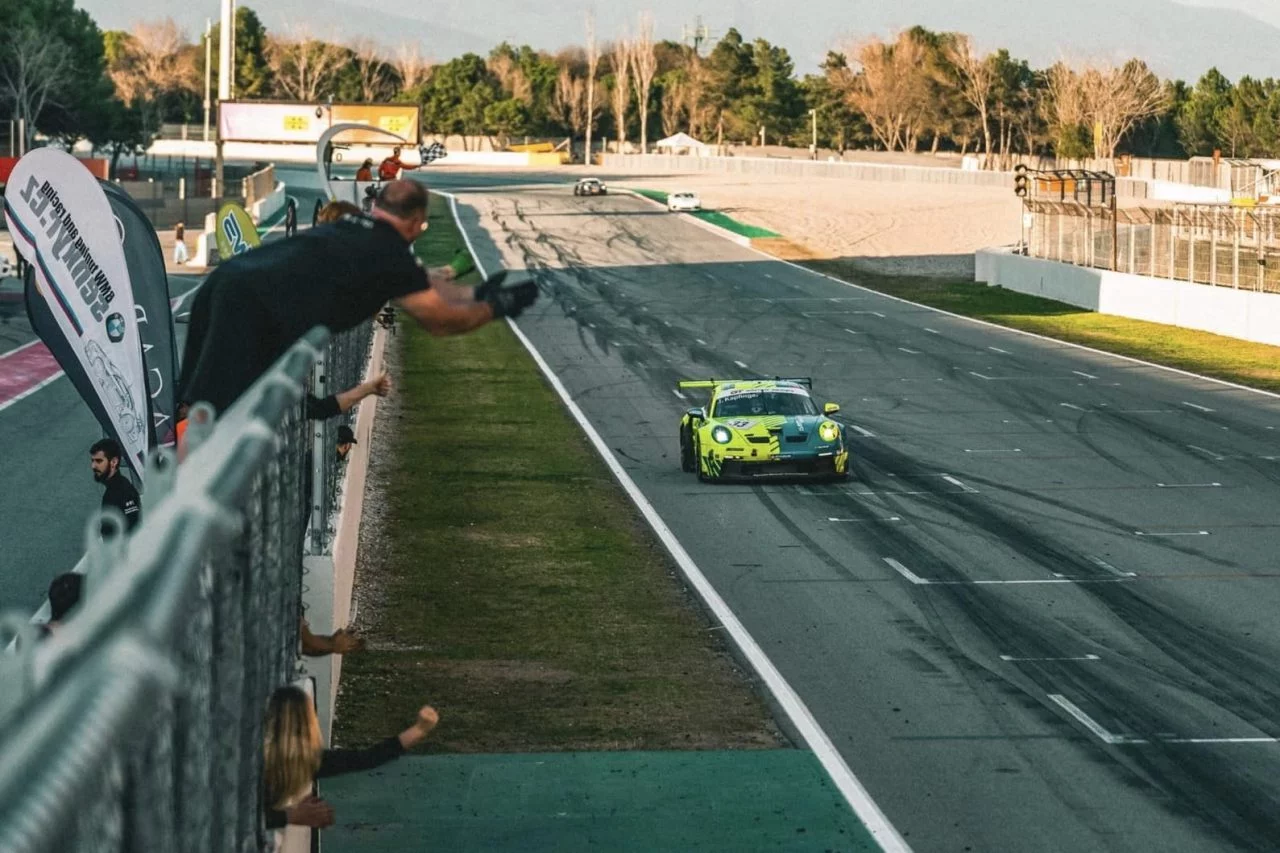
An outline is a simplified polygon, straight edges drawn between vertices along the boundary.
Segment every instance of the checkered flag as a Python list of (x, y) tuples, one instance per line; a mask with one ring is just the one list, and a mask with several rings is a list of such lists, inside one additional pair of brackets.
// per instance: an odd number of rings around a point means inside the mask
[(443, 144), (437, 141), (428, 146), (420, 146), (419, 152), (422, 165), (426, 165), (436, 160), (443, 158), (447, 156), (447, 152)]

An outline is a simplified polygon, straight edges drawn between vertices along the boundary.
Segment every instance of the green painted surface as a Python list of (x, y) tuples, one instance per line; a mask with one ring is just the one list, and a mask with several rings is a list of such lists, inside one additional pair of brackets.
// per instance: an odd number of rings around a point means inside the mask
[(406, 853), (414, 851), (644, 851), (860, 851), (879, 849), (808, 750), (554, 753), (550, 754), (411, 756), (372, 772), (323, 780), (321, 794), (336, 807), (337, 824), (322, 837), (324, 853)]
[[(689, 214), (732, 233), (752, 239), (771, 238), (778, 238), (779, 234), (770, 230), (740, 222), (722, 213), (712, 210), (705, 210)], [(666, 205), (668, 194), (662, 191), (645, 189), (633, 189), (632, 192)]]

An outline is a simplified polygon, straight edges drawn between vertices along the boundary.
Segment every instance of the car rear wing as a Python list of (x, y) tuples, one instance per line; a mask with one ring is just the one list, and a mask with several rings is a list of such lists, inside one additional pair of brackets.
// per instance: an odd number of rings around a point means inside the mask
[[(729, 379), (686, 380), (678, 382), (678, 389), (707, 389), (716, 387), (720, 385), (738, 382), (759, 382), (761, 378), (747, 379)], [(808, 377), (774, 377), (775, 381), (791, 382), (802, 385), (812, 390), (812, 379)]]

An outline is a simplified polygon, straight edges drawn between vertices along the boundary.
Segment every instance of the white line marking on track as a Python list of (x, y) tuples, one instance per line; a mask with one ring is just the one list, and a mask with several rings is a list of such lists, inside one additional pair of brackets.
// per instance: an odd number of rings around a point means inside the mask
[(1072, 373), (1083, 377), (1089, 379), (1093, 379), (1095, 380), (1099, 378), (1094, 375), (1073, 369)]
[(886, 557), (882, 559), (904, 578), (914, 585), (926, 585), (931, 583), (920, 577), (915, 574), (901, 563), (895, 559)]
[(1218, 482), (1211, 483), (1177, 484), (1156, 483), (1156, 486), (1160, 488), (1220, 488), (1222, 484)]
[(987, 349), (1001, 354), (1011, 354), (1010, 352), (994, 346), (988, 346)]
[(1082, 412), (1088, 411), (1082, 407), (1069, 403), (1064, 403), (1058, 404), (1063, 407)]
[[(775, 698), (856, 814), (885, 853), (910, 853), (911, 848), (881, 810), (803, 701), (703, 573), (633, 480), (621, 466), (608, 445), (595, 429), (541, 354), (515, 322), (508, 318), (508, 325), (524, 346), (595, 448), (716, 619), (726, 630)], [(482, 274), (483, 268), (467, 233), (459, 219), (455, 196), (448, 194), (454, 220)]]
[(59, 371), (40, 382), (4, 402), (0, 402), (0, 411), (1, 411), (32, 395), (65, 375), (65, 371)]
[(695, 338), (696, 342), (701, 345), (706, 346), (707, 342), (704, 340), (700, 338)]
[(1182, 405), (1198, 410), (1205, 412), (1210, 413), (1214, 412), (1216, 410), (1186, 401), (1182, 401)]
[(1007, 655), (1000, 655), (1000, 659), (1009, 662), (1047, 662), (1070, 661), (1096, 661), (1101, 659), (1098, 655), (1087, 654), (1083, 656), (1069, 657), (1019, 657)]
[(741, 361), (735, 359), (734, 364), (742, 369), (749, 369), (748, 365)]
[(995, 378), (973, 371), (967, 371), (972, 375), (978, 378), (989, 381)]
[(897, 349), (905, 353), (910, 354), (921, 354), (920, 351), (913, 350), (905, 347), (898, 347)]
[(37, 338), (19, 346), (0, 355), (0, 360), (7, 358), (31, 347), (42, 343), (41, 339)]
[(862, 427), (855, 424), (848, 424), (849, 427), (864, 437), (872, 438), (875, 437), (874, 433)]
[(826, 518), (829, 522), (848, 523), (864, 523), (887, 522), (897, 522), (903, 520), (897, 516), (890, 516), (892, 517), (861, 519), (852, 518), (830, 517)]
[(880, 312), (867, 310), (857, 310), (850, 313), (857, 314), (868, 314), (876, 316), (883, 319), (887, 316)]
[(1134, 535), (1149, 537), (1172, 537), (1203, 536), (1210, 535), (1210, 531), (1200, 530), (1199, 531), (1171, 532), (1156, 532), (1134, 531)]
[(924, 330), (925, 332), (933, 334), (941, 334), (936, 330), (931, 328), (925, 327)]
[(1124, 738), (1112, 734), (1095, 721), (1073, 703), (1060, 694), (1048, 694), (1048, 698), (1056, 704), (1092, 733), (1106, 744), (1111, 745), (1124, 742)]
[(843, 330), (851, 334), (856, 335), (861, 334), (860, 332), (850, 329), (846, 328)]
[(1131, 578), (1137, 577), (1136, 573), (1122, 571), (1106, 561), (1096, 557), (1089, 557), (1089, 560), (1105, 570), (1118, 577)]
[(953, 476), (948, 474), (942, 475), (942, 479), (961, 489), (967, 493), (976, 493), (979, 491), (968, 486)]
[(687, 400), (687, 396), (677, 389), (672, 389), (675, 395), (682, 400)]
[(1217, 461), (1224, 461), (1226, 457), (1215, 452), (1199, 446), (1191, 444), (1187, 444), (1188, 448), (1209, 456)]

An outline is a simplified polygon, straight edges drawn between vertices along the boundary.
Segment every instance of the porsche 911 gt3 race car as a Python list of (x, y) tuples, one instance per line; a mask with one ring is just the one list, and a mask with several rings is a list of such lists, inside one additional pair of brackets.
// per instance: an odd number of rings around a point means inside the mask
[(762, 477), (815, 477), (837, 479), (847, 476), (848, 456), (843, 427), (828, 416), (840, 410), (838, 405), (828, 402), (820, 410), (810, 397), (811, 379), (780, 379), (770, 380), (703, 380), (679, 382), (679, 389), (708, 389), (711, 397), (707, 406), (687, 410), (680, 423), (681, 470), (697, 473), (700, 480), (744, 479)]

